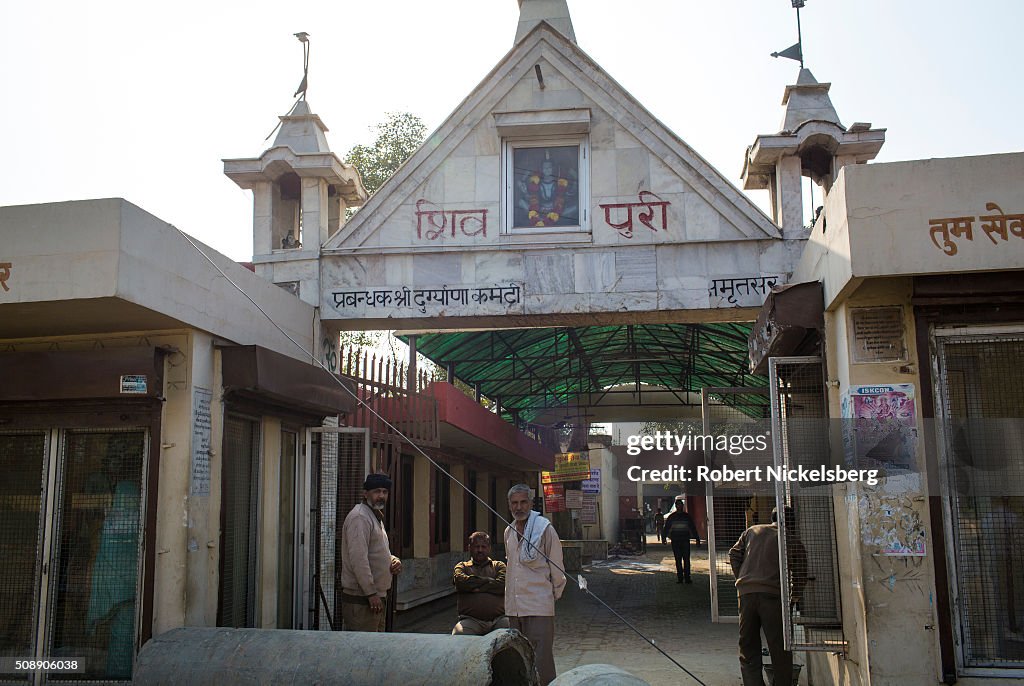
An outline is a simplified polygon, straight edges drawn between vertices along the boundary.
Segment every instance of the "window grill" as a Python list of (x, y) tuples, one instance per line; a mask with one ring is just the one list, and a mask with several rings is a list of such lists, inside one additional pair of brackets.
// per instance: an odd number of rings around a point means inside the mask
[(0, 472), (5, 476), (0, 481), (0, 557), (3, 561), (4, 572), (0, 577), (0, 656), (22, 657), (34, 655), (34, 632), (38, 615), (38, 595), (36, 588), (40, 573), (44, 504), (41, 494), (45, 492), (45, 467), (48, 448), (47, 434), (43, 432), (0, 434)]
[(143, 507), (143, 474), (147, 439), (145, 431), (66, 431), (61, 446), (60, 473), (54, 523), (54, 545), (51, 556), (50, 621), (45, 655), (49, 658), (76, 657), (85, 659), (85, 674), (49, 675), (48, 680), (130, 680), (135, 652)]
[[(712, 620), (718, 622), (737, 622), (739, 618), (738, 598), (735, 586), (735, 576), (729, 563), (729, 551), (746, 528), (754, 524), (768, 524), (774, 503), (773, 492), (766, 484), (753, 481), (722, 480), (715, 482), (708, 480), (706, 484), (708, 523), (708, 538), (712, 602)], [(768, 390), (764, 388), (704, 388), (702, 392), (704, 436), (756, 436), (768, 432)], [(705, 463), (709, 468), (749, 469), (771, 465), (770, 441), (765, 440), (765, 449), (746, 450), (736, 455), (730, 455), (728, 450), (705, 450)]]
[(1024, 350), (1024, 334), (937, 336), (938, 357), (937, 396), (940, 401), (944, 488), (950, 525), (954, 626), (960, 638), (961, 660), (964, 668), (1024, 668), (1024, 451)]
[(354, 506), (362, 500), (362, 485), (369, 468), (369, 453), (368, 430), (360, 428), (324, 428), (312, 429), (312, 467), (314, 478), (311, 528), (316, 538), (311, 548), (314, 552), (313, 569), (313, 617), (311, 625), (313, 629), (325, 631), (341, 629), (341, 549), (340, 540), (344, 519)]
[[(792, 650), (845, 651), (847, 646), (843, 637), (832, 483), (785, 479), (774, 481), (777, 507), (779, 511), (780, 565), (785, 586), (782, 599), (786, 646)], [(775, 467), (788, 470), (804, 467), (810, 470), (832, 466), (829, 440), (826, 399), (822, 361), (817, 357), (770, 358), (770, 386), (772, 393), (772, 430)]]

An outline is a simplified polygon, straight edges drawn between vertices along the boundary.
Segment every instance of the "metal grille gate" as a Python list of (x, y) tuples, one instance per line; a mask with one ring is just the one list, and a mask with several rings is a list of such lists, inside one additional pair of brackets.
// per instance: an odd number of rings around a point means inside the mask
[(48, 683), (52, 681), (90, 681), (122, 682), (130, 679), (137, 645), (141, 558), (148, 434), (144, 429), (88, 429), (82, 428), (0, 433), (0, 466), (5, 477), (0, 485), (0, 547), (5, 571), (0, 577), (0, 654), (7, 657), (76, 658), (85, 663), (83, 674), (0, 676), (2, 683)]
[(941, 457), (945, 511), (954, 613), (954, 626), (960, 640), (960, 664), (968, 671), (1001, 669), (1006, 676), (1019, 676), (1024, 664), (1024, 451), (1024, 334), (1021, 330), (968, 335), (962, 330), (936, 330), (937, 357), (936, 394), (940, 416)]
[[(779, 512), (780, 566), (784, 585), (782, 599), (786, 648), (792, 650), (817, 651), (845, 651), (847, 646), (843, 636), (840, 601), (832, 484), (793, 480), (775, 480), (776, 503)], [(832, 466), (823, 365), (820, 357), (780, 357), (769, 359), (769, 371), (772, 407), (772, 434), (775, 469), (789, 470), (801, 468), (813, 469)]]
[[(738, 622), (738, 598), (735, 586), (735, 577), (729, 563), (729, 550), (746, 528), (754, 524), (770, 523), (770, 513), (774, 503), (774, 492), (763, 483), (728, 480), (715, 482), (708, 480), (706, 485), (712, 622)], [(702, 388), (703, 431), (705, 436), (764, 434), (768, 429), (768, 388), (737, 387), (731, 388)], [(729, 455), (728, 451), (705, 449), (705, 464), (712, 468), (747, 469), (771, 464), (770, 444), (766, 442), (766, 450), (747, 450), (738, 455)]]
[(340, 630), (341, 526), (346, 515), (361, 500), (363, 479), (370, 470), (370, 451), (369, 430), (364, 428), (336, 427), (311, 428), (307, 454), (311, 454), (312, 486), (310, 531), (313, 555), (310, 594), (310, 627), (314, 630)]

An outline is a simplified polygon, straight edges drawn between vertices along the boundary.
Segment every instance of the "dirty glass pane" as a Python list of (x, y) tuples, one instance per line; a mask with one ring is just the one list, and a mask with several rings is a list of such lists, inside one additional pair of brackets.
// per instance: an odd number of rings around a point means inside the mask
[(513, 228), (538, 228), (580, 225), (579, 204), (579, 146), (559, 146), (555, 147), (513, 147), (514, 203)]
[(146, 431), (85, 431), (66, 433), (62, 451), (62, 469), (55, 522), (57, 544), (53, 557), (51, 625), (47, 658), (74, 657), (85, 660), (86, 674), (52, 675), (50, 679), (130, 679), (135, 651), (138, 576), (142, 519), (141, 490), (146, 439)]
[(0, 578), (0, 656), (25, 657), (33, 654), (33, 633), (38, 597), (35, 588), (39, 574), (39, 547), (41, 543), (41, 520), (44, 508), (41, 496), (46, 446), (45, 433), (0, 434), (0, 501), (0, 556), (4, 570)]

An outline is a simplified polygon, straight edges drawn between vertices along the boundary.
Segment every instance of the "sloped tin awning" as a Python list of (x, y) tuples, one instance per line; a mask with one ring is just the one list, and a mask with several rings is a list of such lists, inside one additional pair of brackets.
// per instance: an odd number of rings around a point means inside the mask
[(258, 345), (222, 347), (223, 379), (225, 394), (275, 405), (283, 409), (321, 417), (350, 413), (355, 407), (355, 388), (352, 382), (315, 366), (259, 346)]
[[(478, 387), (484, 396), (499, 401), (504, 413), (530, 423), (550, 410), (590, 405), (618, 394), (632, 394), (644, 387), (659, 387), (673, 394), (678, 405), (691, 404), (689, 394), (699, 394), (703, 387), (765, 386), (767, 379), (750, 373), (748, 363), (749, 325), (738, 323), (708, 324), (646, 324), (559, 328), (544, 328), (416, 334), (416, 350), (439, 365), (454, 370), (455, 378)], [(409, 335), (400, 337), (408, 343)]]
[(815, 281), (787, 285), (774, 288), (763, 305), (749, 336), (749, 369), (756, 374), (768, 374), (769, 357), (775, 357), (802, 354), (817, 354), (824, 327), (824, 299), (822, 283)]

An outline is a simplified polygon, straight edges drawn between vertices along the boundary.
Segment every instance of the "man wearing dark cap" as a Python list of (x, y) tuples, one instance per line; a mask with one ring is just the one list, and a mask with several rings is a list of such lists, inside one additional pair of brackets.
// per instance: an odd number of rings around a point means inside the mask
[(400, 573), (402, 566), (401, 561), (390, 553), (389, 540), (384, 526), (383, 512), (392, 483), (386, 474), (369, 474), (364, 481), (364, 501), (355, 506), (346, 517), (342, 529), (342, 569), (341, 574), (342, 596), (342, 617), (345, 630), (379, 632), (385, 629), (385, 600), (392, 583), (392, 577)]

